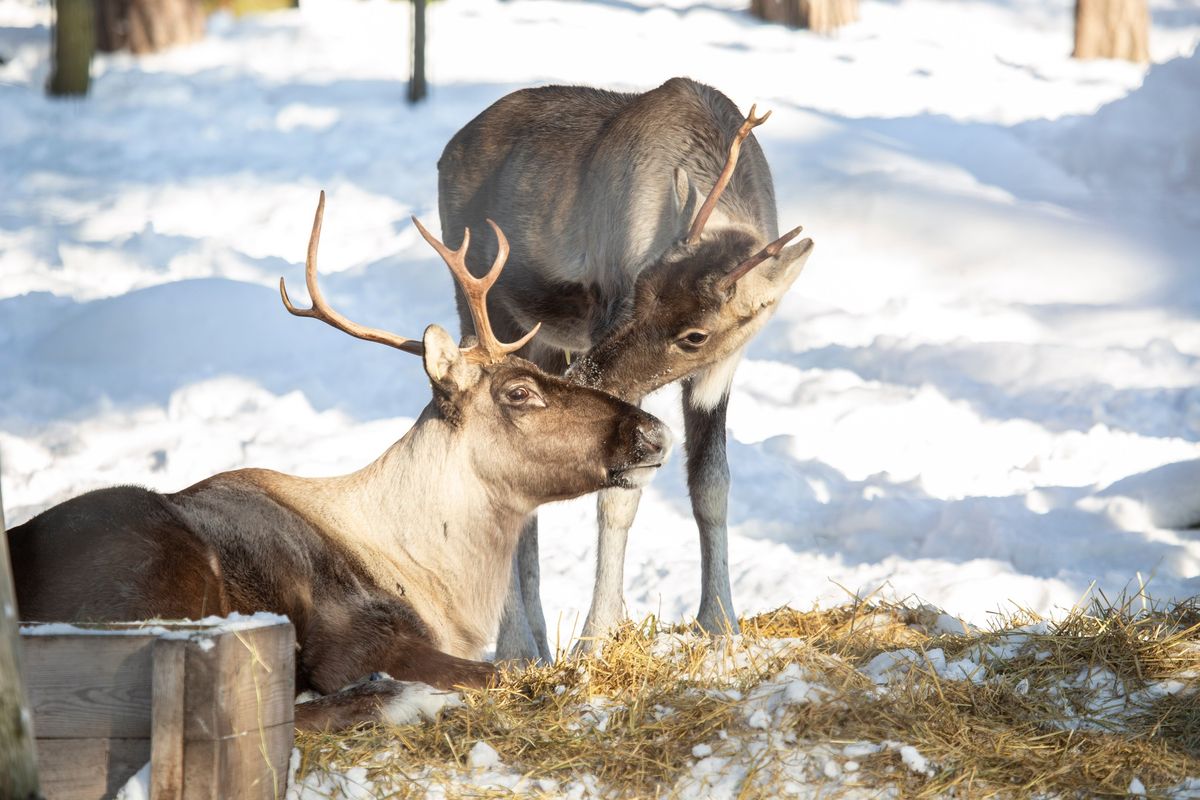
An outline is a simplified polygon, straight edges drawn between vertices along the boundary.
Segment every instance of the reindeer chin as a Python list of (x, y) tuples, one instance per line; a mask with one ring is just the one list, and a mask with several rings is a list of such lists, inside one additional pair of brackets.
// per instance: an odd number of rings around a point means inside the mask
[(646, 464), (642, 464), (610, 469), (608, 475), (609, 488), (639, 489), (649, 484), (663, 463), (661, 462)]

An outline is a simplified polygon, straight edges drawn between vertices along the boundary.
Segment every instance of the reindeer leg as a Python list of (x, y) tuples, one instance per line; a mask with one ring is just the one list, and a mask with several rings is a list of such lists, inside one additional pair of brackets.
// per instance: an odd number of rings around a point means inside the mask
[(546, 663), (553, 663), (554, 654), (549, 645), (544, 612), (540, 597), (540, 572), (538, 530), (538, 522), (536, 511), (526, 522), (519, 543), (517, 559), (521, 583), (521, 595), (529, 627), (537, 646), (539, 657)]
[(339, 602), (333, 600), (318, 608), (305, 627), (298, 659), (298, 683), (325, 693), (335, 692), (371, 673), (384, 672), (397, 681), (419, 681), (441, 689), (450, 689), (456, 686), (484, 687), (495, 679), (498, 670), (494, 664), (461, 658), (439, 650), (424, 637), (422, 623), (407, 603), (390, 598), (358, 597)]
[(726, 452), (726, 416), (728, 401), (728, 392), (711, 408), (698, 407), (694, 403), (692, 382), (684, 382), (683, 398), (687, 459), (687, 476), (694, 517), (698, 525), (701, 550), (702, 586), (700, 606), (697, 621), (702, 629), (710, 633), (739, 632), (739, 627), (732, 601), (728, 564), (727, 510), (730, 481)]
[(597, 570), (592, 602), (576, 651), (589, 652), (599, 648), (601, 639), (624, 618), (623, 577), (624, 560), (628, 533), (636, 514), (642, 490), (606, 489), (598, 493), (597, 509), (599, 526)]
[(498, 661), (511, 661), (529, 662), (542, 658), (548, 663), (553, 660), (547, 643), (546, 628), (540, 600), (537, 527), (537, 518), (535, 513), (526, 522), (521, 534), (517, 550), (513, 558), (510, 585), (500, 623), (495, 656)]
[[(373, 679), (369, 678), (330, 694), (296, 704), (294, 708), (294, 724), (297, 729), (318, 732), (331, 732), (342, 731), (363, 723), (407, 724), (436, 718), (441, 706), (429, 702), (426, 689), (419, 684), (385, 678)], [(452, 704), (458, 704), (448, 697)]]

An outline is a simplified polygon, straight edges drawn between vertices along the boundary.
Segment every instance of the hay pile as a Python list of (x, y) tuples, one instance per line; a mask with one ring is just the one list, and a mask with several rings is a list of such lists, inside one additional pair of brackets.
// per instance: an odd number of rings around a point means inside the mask
[(935, 797), (1124, 796), (1144, 790), (1148, 796), (1200, 797), (1200, 605), (1196, 601), (1160, 608), (1140, 600), (1113, 604), (1100, 600), (1053, 623), (1029, 613), (1016, 613), (979, 632), (930, 608), (859, 600), (839, 608), (802, 612), (786, 608), (742, 621), (742, 636), (711, 639), (680, 628), (661, 628), (653, 618), (623, 627), (598, 655), (561, 658), (555, 665), (509, 671), (494, 690), (463, 693), (464, 704), (433, 723), (390, 728), (367, 727), (341, 735), (299, 735), (294, 797), (426, 797), (568, 796), (647, 797)]

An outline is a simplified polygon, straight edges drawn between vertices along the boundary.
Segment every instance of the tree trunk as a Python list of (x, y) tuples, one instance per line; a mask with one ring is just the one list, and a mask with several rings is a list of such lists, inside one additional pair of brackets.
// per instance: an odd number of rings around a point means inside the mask
[(90, 62), (93, 54), (95, 41), (95, 26), (92, 0), (55, 0), (56, 16), (53, 34), (53, 71), (47, 87), (49, 94), (58, 96), (86, 95), (90, 81)]
[(1075, 15), (1075, 42), (1074, 57), (1082, 59), (1095, 58), (1123, 59), (1139, 63), (1149, 62), (1148, 44), (1150, 16), (1146, 0), (1076, 0)]
[(205, 23), (201, 0), (95, 0), (98, 4), (97, 46), (100, 51), (109, 52), (127, 49), (136, 54), (155, 52), (176, 45), (189, 43), (203, 38)]
[(767, 21), (781, 23), (794, 28), (807, 28), (819, 33), (828, 33), (842, 26), (858, 20), (858, 0), (751, 0), (751, 14)]
[(413, 42), (411, 73), (408, 91), (408, 99), (410, 103), (418, 102), (426, 97), (427, 91), (425, 68), (426, 0), (412, 0), (413, 8), (412, 44)]
[(33, 734), (30, 724), (32, 718), (27, 705), (20, 668), (18, 617), (8, 553), (6, 529), (4, 523), (2, 500), (0, 497), (0, 798), (13, 798), (17, 800), (40, 797), (36, 766)]

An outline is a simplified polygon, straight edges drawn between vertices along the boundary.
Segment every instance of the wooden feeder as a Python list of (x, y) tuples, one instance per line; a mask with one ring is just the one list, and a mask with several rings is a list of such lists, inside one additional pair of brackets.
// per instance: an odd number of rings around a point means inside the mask
[(282, 798), (286, 790), (293, 735), (295, 637), (292, 625), (280, 616), (261, 615), (189, 622), (24, 625), (21, 629), (23, 668), (32, 713), (42, 791), (48, 800), (110, 797), (148, 763), (151, 798), (224, 799)]

